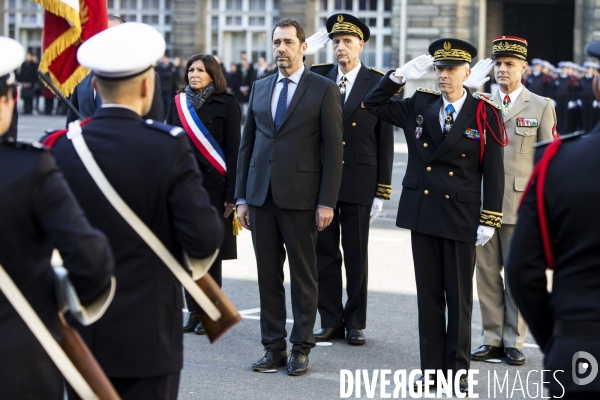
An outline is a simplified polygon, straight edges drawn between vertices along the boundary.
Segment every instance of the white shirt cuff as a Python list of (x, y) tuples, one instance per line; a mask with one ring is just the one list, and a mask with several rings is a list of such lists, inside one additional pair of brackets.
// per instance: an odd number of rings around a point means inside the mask
[(247, 204), (246, 199), (244, 198), (239, 198), (237, 199), (236, 200), (236, 206), (239, 205)]

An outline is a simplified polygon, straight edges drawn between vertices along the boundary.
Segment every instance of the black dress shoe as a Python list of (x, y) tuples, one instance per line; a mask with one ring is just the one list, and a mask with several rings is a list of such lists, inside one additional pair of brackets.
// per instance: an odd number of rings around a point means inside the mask
[(203, 322), (199, 322), (194, 329), (194, 333), (198, 335), (206, 335), (206, 331), (202, 323)]
[(263, 357), (252, 365), (252, 370), (258, 372), (272, 370), (286, 365), (287, 352), (284, 350), (269, 349), (265, 349), (265, 353)]
[(186, 333), (194, 331), (194, 329), (198, 324), (200, 321), (197, 313), (193, 312), (189, 312), (184, 321), (183, 326), (183, 332)]
[(323, 328), (315, 332), (314, 333), (314, 337), (316, 342), (320, 342), (329, 341), (333, 339), (345, 339), (345, 331), (343, 327), (341, 328)]
[[(425, 377), (423, 374), (422, 376), (414, 381), (414, 390), (417, 391), (418, 391), (419, 385), (423, 390), (424, 388), (425, 381)], [(436, 386), (436, 375), (434, 374), (430, 374), (430, 380), (434, 382), (434, 385), (430, 387), (435, 388)]]
[(506, 363), (510, 365), (521, 365), (525, 364), (526, 360), (526, 359), (523, 353), (519, 350), (515, 348), (509, 347), (511, 348), (507, 347), (506, 350)]
[(363, 345), (366, 343), (366, 339), (364, 335), (360, 329), (349, 329), (348, 332), (347, 339), (347, 343), (353, 345)]
[(287, 364), (287, 374), (293, 376), (297, 376), (306, 374), (309, 360), (307, 355), (298, 350), (292, 350), (289, 360)]
[(471, 353), (471, 360), (476, 361), (483, 361), (491, 359), (504, 358), (504, 348), (500, 347), (488, 345), (482, 345)]

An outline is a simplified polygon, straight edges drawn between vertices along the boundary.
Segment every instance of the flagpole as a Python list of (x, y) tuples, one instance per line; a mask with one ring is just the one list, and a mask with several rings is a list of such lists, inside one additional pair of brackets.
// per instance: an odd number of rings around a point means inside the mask
[(44, 73), (38, 70), (38, 73), (40, 77), (44, 82), (54, 93), (69, 109), (73, 114), (76, 118), (74, 119), (82, 119), (78, 111), (64, 95), (60, 91), (53, 83), (50, 77), (48, 72)]

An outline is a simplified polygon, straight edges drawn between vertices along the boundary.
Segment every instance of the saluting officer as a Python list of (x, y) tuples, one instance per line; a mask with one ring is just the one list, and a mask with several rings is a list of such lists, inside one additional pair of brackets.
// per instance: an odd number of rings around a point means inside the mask
[[(342, 104), (344, 131), (343, 135), (344, 157), (341, 185), (332, 223), (317, 235), (317, 260), (319, 293), (318, 308), (321, 318), (322, 329), (315, 333), (315, 341), (322, 341), (346, 337), (348, 344), (361, 345), (367, 342), (362, 331), (366, 326), (367, 302), (369, 224), (382, 210), (383, 201), (391, 198), (391, 181), (393, 158), (393, 127), (367, 111), (364, 104), (364, 97), (380, 80), (383, 73), (374, 69), (369, 69), (359, 61), (359, 56), (370, 36), (370, 30), (361, 20), (349, 14), (339, 13), (328, 17), (326, 24), (338, 64), (327, 64), (313, 65), (311, 71), (324, 76), (336, 83), (340, 89), (340, 100)], [(342, 260), (346, 269), (348, 299), (344, 307), (342, 301)], [(344, 257), (340, 250), (340, 233)]]
[[(111, 287), (111, 277), (114, 265), (108, 242), (102, 233), (92, 228), (51, 156), (41, 145), (20, 143), (12, 139), (0, 142), (0, 240), (0, 263), (53, 336), (59, 341), (61, 333), (54, 283), (54, 275), (50, 262), (54, 248), (59, 251), (82, 305), (86, 306), (103, 297)], [(0, 290), (0, 390), (2, 399), (63, 399), (64, 383), (61, 373), (15, 309)], [(0, 36), (0, 136), (6, 133), (10, 126), (14, 108), (13, 97), (16, 87), (13, 71), (23, 62), (25, 55), (23, 47), (13, 39)]]
[[(534, 165), (534, 152), (533, 145), (537, 142), (551, 139), (557, 121), (553, 103), (549, 98), (541, 97), (531, 92), (521, 84), (522, 76), (527, 66), (528, 43), (525, 39), (511, 36), (500, 36), (493, 39), (492, 55), (494, 74), (500, 89), (491, 96), (491, 100), (498, 104), (502, 104), (502, 113), (510, 144), (504, 151), (504, 166), (505, 186), (502, 207), (503, 218), (502, 225), (490, 241), (476, 250), (477, 266), (477, 274), (476, 278), (482, 318), (482, 345), (471, 353), (471, 359), (477, 361), (506, 357), (506, 363), (512, 365), (523, 365), (526, 360), (522, 351), (527, 331), (527, 326), (516, 306), (508, 286), (504, 282), (501, 274), (508, 256), (520, 200)], [(485, 71), (486, 77), (489, 71)]]
[[(563, 137), (549, 143), (545, 150), (542, 160), (537, 163), (522, 204), (511, 244), (511, 252), (506, 267), (508, 282), (515, 300), (544, 356), (544, 370), (550, 370), (543, 379), (553, 398), (576, 399), (597, 399), (600, 395), (600, 280), (598, 261), (600, 257), (600, 214), (596, 211), (600, 202), (600, 181), (589, 177), (597, 176), (600, 166), (600, 126), (596, 126), (590, 134)], [(587, 50), (590, 55), (600, 58), (600, 41), (589, 45)], [(553, 269), (552, 292), (548, 293), (546, 269)]]
[[(140, 118), (151, 108), (154, 90), (154, 64), (164, 54), (165, 42), (161, 34), (149, 25), (131, 22), (102, 31), (82, 44), (78, 52), (78, 61), (94, 73), (93, 86), (102, 100), (102, 105), (82, 128), (84, 138), (94, 158), (109, 182), (123, 200), (157, 237), (181, 264), (184, 249), (191, 258), (205, 258), (213, 254), (222, 241), (223, 229), (219, 214), (210, 204), (209, 198), (202, 186), (202, 178), (190, 148), (187, 136), (182, 129)], [(76, 326), (123, 399), (176, 399), (183, 359), (182, 309), (183, 305), (182, 286), (168, 268), (110, 204), (90, 176), (67, 136), (56, 132), (47, 142), (54, 142), (52, 150), (75, 195), (92, 223), (106, 233), (115, 256), (117, 284), (115, 299), (104, 317), (97, 323), (89, 327)]]
[[(390, 71), (364, 100), (367, 109), (383, 120), (403, 128), (408, 148), (409, 158), (398, 211), (397, 226), (411, 230), (411, 236), (418, 300), (421, 368), (448, 371), (454, 379), (457, 370), (469, 370), (470, 360), (472, 295), (472, 280), (475, 264), (475, 245), (481, 245), (491, 238), (502, 221), (502, 198), (504, 183), (502, 136), (499, 130), (499, 107), (481, 95), (475, 98), (462, 87), (470, 73), (469, 64), (478, 51), (470, 44), (462, 40), (446, 38), (434, 41), (429, 47), (429, 54), (417, 57), (395, 71)], [(415, 94), (403, 100), (389, 100), (402, 89), (406, 81), (421, 78), (434, 63), (436, 78), (440, 91), (419, 88)], [(460, 391), (467, 391), (467, 378), (463, 375), (460, 379)], [(447, 325), (445, 315), (446, 305), (448, 310)], [(481, 192), (483, 178), (483, 197)]]

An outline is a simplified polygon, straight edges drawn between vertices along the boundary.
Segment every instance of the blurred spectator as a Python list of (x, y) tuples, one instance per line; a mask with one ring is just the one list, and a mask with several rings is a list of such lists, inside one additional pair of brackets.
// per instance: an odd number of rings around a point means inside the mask
[(162, 94), (163, 105), (164, 115), (167, 115), (170, 103), (174, 95), (173, 89), (174, 81), (176, 73), (176, 69), (174, 65), (170, 62), (169, 57), (165, 54), (157, 64), (155, 69), (160, 79), (160, 87)]
[(34, 62), (33, 57), (31, 53), (26, 54), (25, 62), (21, 66), (18, 76), (18, 80), (22, 86), (21, 94), (24, 104), (24, 114), (32, 114), (33, 108), (33, 100), (35, 95), (34, 90), (34, 86), (38, 81), (38, 64)]
[(44, 86), (41, 90), (41, 95), (44, 99), (44, 114), (47, 115), (52, 115), (53, 110), (54, 106), (54, 100), (56, 97), (52, 91), (46, 87)]

